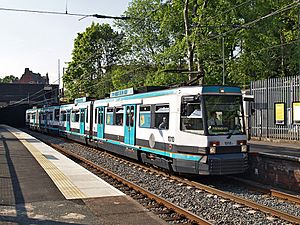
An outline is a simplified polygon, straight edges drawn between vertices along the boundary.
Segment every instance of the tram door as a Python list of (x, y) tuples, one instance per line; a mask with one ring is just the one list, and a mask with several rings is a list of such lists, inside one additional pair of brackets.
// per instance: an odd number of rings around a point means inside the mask
[(105, 127), (104, 118), (104, 113), (105, 107), (99, 107), (97, 113), (98, 111), (98, 116), (97, 114), (98, 118), (97, 131), (97, 137), (100, 138), (104, 138), (104, 125)]
[(71, 111), (69, 109), (66, 113), (66, 131), (70, 131), (69, 132), (71, 131), (70, 124)]
[(35, 129), (38, 127), (38, 117), (39, 115), (37, 110), (35, 113), (35, 114), (33, 122)]
[(85, 113), (86, 109), (80, 109), (80, 134), (84, 134), (85, 132)]
[(132, 145), (135, 145), (136, 129), (136, 105), (126, 105), (125, 108), (124, 119), (125, 123), (124, 130), (124, 143)]

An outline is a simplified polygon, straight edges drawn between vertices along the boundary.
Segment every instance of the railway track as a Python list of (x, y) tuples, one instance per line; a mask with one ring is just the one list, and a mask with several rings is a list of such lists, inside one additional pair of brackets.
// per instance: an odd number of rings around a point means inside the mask
[(296, 204), (300, 205), (300, 199), (298, 196), (284, 192), (284, 191), (277, 190), (272, 188), (264, 187), (264, 186), (247, 180), (240, 178), (229, 176), (227, 176), (231, 179), (235, 180), (248, 186), (263, 193), (267, 194), (274, 197), (278, 198), (295, 203)]
[[(94, 173), (98, 175), (105, 176), (106, 180), (111, 177), (114, 181), (109, 181), (120, 189), (124, 189), (124, 186), (131, 188), (126, 190), (126, 194), (128, 194), (136, 200), (146, 200), (147, 208), (156, 210), (156, 214), (161, 215), (166, 215), (166, 217), (162, 217), (165, 221), (174, 223), (179, 224), (178, 221), (186, 221), (181, 224), (197, 224), (210, 225), (211, 223), (200, 217), (160, 197), (137, 185), (98, 165), (78, 155), (68, 151), (62, 148), (57, 145), (52, 144), (50, 145), (68, 157), (71, 158), (78, 163), (87, 168)], [(119, 183), (115, 183), (116, 180)], [(135, 192), (131, 192), (132, 189)], [(152, 203), (154, 200), (155, 204)]]
[[(227, 192), (222, 191), (207, 185), (202, 184), (198, 182), (193, 181), (174, 175), (170, 175), (167, 173), (163, 172), (138, 164), (142, 168), (150, 171), (177, 181), (177, 182), (185, 184), (210, 193), (214, 195), (217, 195), (225, 199), (228, 199), (240, 204), (253, 208), (280, 218), (290, 222), (294, 224), (300, 224), (300, 218), (291, 215), (269, 207), (257, 203), (250, 200), (236, 196)], [(261, 188), (261, 191), (275, 197), (293, 202), (293, 203), (300, 204), (300, 198), (293, 195), (276, 190), (272, 189)], [(136, 164), (137, 163), (131, 162), (135, 167)], [(257, 185), (256, 188), (260, 188)]]
[[(298, 224), (300, 223), (300, 218), (278, 210), (257, 203), (234, 195), (230, 193), (219, 190), (210, 186), (201, 184), (197, 182), (193, 181), (177, 176), (168, 174), (164, 172), (138, 164), (135, 162), (125, 160), (118, 157), (117, 160), (114, 155), (101, 152), (102, 157), (107, 154), (105, 157), (115, 158), (119, 163), (127, 164), (137, 170), (142, 170), (145, 172), (153, 174), (160, 177), (160, 179), (175, 183), (180, 186), (185, 187), (189, 189), (195, 189), (196, 191), (208, 193), (212, 195), (214, 199), (215, 198), (221, 199), (222, 202), (227, 202), (229, 205), (230, 201), (234, 202), (235, 206), (239, 204), (238, 208), (242, 208), (247, 207), (268, 214), (274, 218), (268, 222), (273, 223), (275, 218), (280, 218), (284, 221), (278, 221), (273, 224)], [(99, 156), (99, 150), (92, 149), (88, 147), (80, 145), (91, 153), (88, 154), (95, 156), (97, 153)], [(182, 209), (184, 208), (180, 206), (175, 217), (181, 218), (185, 210), (187, 212), (191, 210)], [(169, 212), (174, 212), (174, 205), (177, 207), (178, 204), (166, 201), (170, 203), (172, 207), (168, 206)], [(197, 221), (192, 217), (196, 216), (195, 213), (191, 213), (192, 216), (187, 216), (188, 220), (192, 223), (191, 221)], [(207, 223), (211, 222), (215, 223), (217, 219), (206, 219), (204, 223)], [(141, 192), (140, 190), (136, 191), (143, 196), (148, 196), (142, 192), (145, 191), (150, 192), (144, 188)], [(60, 145), (54, 144), (56, 145), (50, 144), (56, 148)], [(300, 200), (294, 197), (294, 201), (298, 201)], [(288, 197), (280, 195), (283, 199)], [(81, 160), (87, 160), (83, 156)], [(95, 170), (95, 164), (91, 167)], [(198, 221), (198, 225), (203, 223)], [(65, 148), (61, 149), (66, 152)], [(133, 186), (137, 186), (135, 183)], [(158, 205), (161, 203), (158, 201)], [(66, 151), (68, 152), (71, 150)]]

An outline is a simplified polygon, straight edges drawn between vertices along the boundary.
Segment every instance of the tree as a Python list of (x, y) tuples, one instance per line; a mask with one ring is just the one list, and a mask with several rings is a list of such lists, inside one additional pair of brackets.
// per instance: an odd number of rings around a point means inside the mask
[(122, 46), (121, 46), (123, 35), (113, 30), (109, 24), (101, 24), (92, 23), (91, 26), (86, 28), (85, 32), (79, 33), (74, 43), (74, 48), (72, 54), (72, 61), (69, 63), (64, 79), (67, 97), (71, 99), (82, 96), (102, 97), (111, 90), (111, 72), (113, 68), (119, 61), (119, 57), (122, 51)]
[[(143, 83), (147, 85), (171, 85), (175, 82), (180, 82), (187, 79), (187, 76), (176, 73), (166, 73), (165, 70), (170, 70), (183, 69), (186, 67), (185, 58), (185, 44), (182, 40), (184, 33), (184, 24), (182, 10), (182, 3), (179, 1), (175, 1), (170, 4), (170, 1), (163, 3), (159, 0), (134, 0), (124, 14), (133, 20), (120, 21), (116, 24), (123, 32), (125, 36), (124, 42), (127, 47), (128, 53), (125, 57), (124, 65), (129, 65), (123, 72), (123, 76), (130, 76), (122, 79), (127, 80), (138, 76), (132, 76), (132, 74), (140, 74), (139, 79), (139, 83)], [(128, 68), (132, 68), (134, 71), (128, 71)], [(121, 68), (118, 73), (122, 73)], [(119, 74), (116, 78), (121, 76)]]
[[(71, 85), (68, 89), (75, 94), (77, 89), (85, 92), (91, 89), (92, 94), (97, 91), (94, 87), (95, 83), (93, 79), (97, 81), (98, 90), (112, 90), (130, 87), (137, 87), (145, 85), (179, 85), (198, 77), (193, 71), (204, 77), (201, 81), (205, 84), (222, 84), (224, 75), (226, 85), (240, 85), (249, 86), (251, 80), (261, 79), (280, 76), (288, 76), (297, 74), (299, 63), (299, 6), (299, 2), (291, 0), (266, 1), (246, 0), (217, 0), (213, 1), (203, 0), (133, 0), (124, 14), (131, 20), (119, 21), (115, 23), (122, 32), (114, 50), (117, 56), (107, 71), (103, 68), (102, 57), (97, 56), (98, 61), (89, 57), (98, 52), (97, 48), (85, 43), (95, 43), (88, 38), (94, 32), (91, 28), (77, 37), (73, 54), (73, 62), (68, 66), (73, 75), (69, 78), (75, 79), (77, 86)], [(187, 71), (179, 74), (175, 71)], [(90, 77), (92, 73), (96, 77)]]
[(13, 83), (15, 81), (19, 80), (19, 78), (12, 75), (8, 75), (10, 76), (6, 76), (3, 78), (1, 79), (0, 77), (0, 83)]
[[(296, 41), (299, 34), (297, 14), (298, 15), (297, 3), (291, 0), (286, 1), (282, 0), (276, 1), (253, 1), (229, 0), (224, 1), (209, 1), (204, 13), (205, 17), (204, 21), (196, 23), (195, 37), (197, 38), (196, 43), (196, 56), (204, 59), (205, 79), (205, 83), (212, 84), (222, 84), (222, 67), (223, 58), (225, 61), (225, 84), (230, 85), (249, 85), (251, 80), (282, 76), (289, 76), (297, 74), (296, 66), (299, 58), (299, 46)], [(224, 48), (222, 46), (222, 38), (224, 42)], [(224, 57), (222, 55), (222, 49), (224, 49)]]

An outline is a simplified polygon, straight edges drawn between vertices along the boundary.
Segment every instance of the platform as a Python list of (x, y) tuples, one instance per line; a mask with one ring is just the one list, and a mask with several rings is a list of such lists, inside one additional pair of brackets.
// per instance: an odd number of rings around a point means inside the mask
[(286, 157), (292, 157), (299, 160), (300, 162), (300, 144), (295, 143), (275, 142), (260, 141), (256, 140), (252, 140), (248, 143), (250, 143), (250, 152), (254, 152), (268, 154), (276, 155)]
[(0, 224), (100, 224), (166, 224), (166, 223), (144, 208), (123, 193), (56, 151), (33, 137), (19, 130), (0, 124)]
[(110, 185), (92, 173), (85, 169), (51, 147), (42, 142), (37, 139), (26, 133), (11, 127), (6, 127), (6, 129), (16, 137), (30, 152), (42, 167), (65, 197), (67, 199), (72, 199), (93, 198), (98, 197), (121, 196), (125, 194)]
[(298, 193), (300, 193), (300, 145), (297, 143), (287, 143), (283, 141), (274, 142), (268, 141), (250, 140), (249, 168), (247, 174), (244, 176), (248, 179), (251, 179), (257, 182), (272, 186), (274, 188), (278, 188)]

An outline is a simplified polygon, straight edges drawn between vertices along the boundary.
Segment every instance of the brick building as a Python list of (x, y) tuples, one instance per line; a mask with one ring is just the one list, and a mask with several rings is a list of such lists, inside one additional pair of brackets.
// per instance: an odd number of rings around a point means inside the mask
[(39, 73), (33, 73), (29, 68), (25, 68), (25, 72), (24, 73), (19, 80), (14, 83), (31, 84), (49, 84), (49, 79), (48, 74), (47, 72), (46, 76), (41, 76), (41, 74)]
[(58, 85), (41, 84), (7, 83), (2, 83), (0, 86), (0, 124), (7, 124), (16, 127), (21, 127), (25, 125), (25, 110), (34, 106), (55, 105), (58, 104), (59, 100), (58, 96), (59, 90)]

